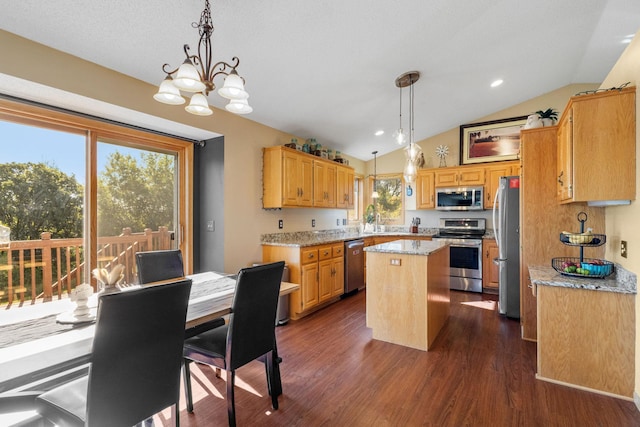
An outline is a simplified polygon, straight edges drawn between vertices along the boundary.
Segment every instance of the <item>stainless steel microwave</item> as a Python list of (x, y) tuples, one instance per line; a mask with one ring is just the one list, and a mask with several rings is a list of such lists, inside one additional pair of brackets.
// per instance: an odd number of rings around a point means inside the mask
[(484, 191), (484, 187), (480, 186), (475, 187), (464, 187), (442, 188), (436, 188), (436, 210), (458, 211), (483, 210)]

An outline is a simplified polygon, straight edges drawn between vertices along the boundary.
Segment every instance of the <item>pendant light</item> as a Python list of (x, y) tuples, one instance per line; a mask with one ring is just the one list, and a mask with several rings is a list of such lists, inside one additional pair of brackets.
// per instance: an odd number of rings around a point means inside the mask
[(402, 125), (402, 87), (399, 87), (400, 91), (399, 101), (399, 125), (398, 129), (394, 132), (393, 137), (394, 141), (399, 145), (401, 146), (405, 144), (406, 140), (406, 136), (403, 130)]
[[(373, 151), (372, 153), (374, 156), (374, 172), (373, 187), (372, 198), (375, 199), (379, 198), (379, 195), (376, 188), (377, 166), (377, 152), (379, 151)], [(374, 204), (374, 210), (375, 208), (375, 202)]]
[(418, 71), (409, 71), (399, 76), (395, 81), (396, 86), (402, 89), (403, 88), (408, 86), (410, 89), (410, 94), (409, 125), (409, 144), (405, 149), (406, 162), (403, 174), (405, 183), (408, 184), (414, 181), (417, 175), (418, 163), (422, 151), (420, 146), (414, 142), (414, 83), (418, 81), (420, 74)]

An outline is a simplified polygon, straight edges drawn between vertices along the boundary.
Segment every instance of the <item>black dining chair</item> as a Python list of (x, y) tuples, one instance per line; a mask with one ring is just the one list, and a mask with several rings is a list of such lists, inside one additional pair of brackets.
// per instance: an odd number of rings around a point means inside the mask
[(180, 375), (184, 338), (184, 328), (191, 285), (191, 279), (183, 279), (100, 296), (89, 370), (88, 375), (43, 393), (35, 399), (36, 409), (43, 418), (59, 426), (88, 426), (95, 427), (132, 426), (171, 406), (175, 424), (179, 427), (179, 413)]
[[(267, 386), (271, 397), (273, 409), (278, 409), (279, 381), (279, 370), (276, 359), (275, 323), (280, 286), (285, 262), (278, 262), (241, 269), (238, 275), (235, 292), (228, 324), (185, 340), (184, 355), (186, 359), (214, 366), (225, 370), (227, 374), (226, 393), (229, 426), (235, 426), (235, 408), (234, 393), (235, 371), (253, 360), (264, 357), (266, 361)], [(191, 412), (193, 408), (190, 386), (185, 388), (187, 395), (187, 409)], [(187, 363), (186, 368), (186, 381), (190, 381)]]
[[(164, 280), (184, 277), (184, 270), (182, 252), (178, 249), (163, 250), (140, 252), (136, 253), (136, 263), (137, 267), (138, 283), (142, 285)], [(222, 317), (220, 317), (190, 328), (185, 331), (185, 338), (191, 337), (208, 330), (224, 325), (225, 321)]]
[[(182, 254), (180, 249), (172, 249), (168, 250), (162, 250), (139, 252), (136, 253), (136, 262), (138, 279), (138, 283), (142, 285), (168, 279), (178, 278), (184, 276), (184, 267)], [(200, 333), (219, 327), (225, 324), (225, 318), (219, 317), (189, 328), (185, 329), (185, 339), (195, 336)], [(183, 373), (185, 387), (187, 394), (191, 394), (190, 370), (188, 364), (191, 362), (187, 359), (182, 359), (185, 366)], [(220, 374), (219, 369), (217, 374)]]
[(141, 252), (137, 252), (135, 256), (136, 257), (137, 273), (139, 284), (146, 284), (169, 279), (184, 277), (184, 266), (182, 252), (178, 249), (173, 249), (169, 250), (161, 250)]

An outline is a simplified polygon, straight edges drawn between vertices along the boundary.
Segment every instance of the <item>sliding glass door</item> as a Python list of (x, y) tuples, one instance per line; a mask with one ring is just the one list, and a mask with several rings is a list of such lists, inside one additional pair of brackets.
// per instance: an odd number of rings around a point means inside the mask
[(136, 283), (135, 253), (139, 251), (180, 248), (185, 256), (186, 270), (190, 271), (191, 245), (183, 238), (191, 234), (191, 166), (193, 159), (192, 143), (51, 110), (24, 105), (10, 101), (0, 101), (0, 306), (60, 298), (82, 283), (97, 284), (90, 272), (96, 268), (112, 269), (116, 264), (124, 265), (124, 283)]

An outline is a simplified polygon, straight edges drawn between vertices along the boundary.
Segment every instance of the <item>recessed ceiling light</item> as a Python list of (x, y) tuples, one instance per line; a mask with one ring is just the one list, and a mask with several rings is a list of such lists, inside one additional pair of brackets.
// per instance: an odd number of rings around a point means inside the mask
[(503, 80), (501, 79), (497, 79), (491, 83), (491, 87), (494, 88), (500, 86), (503, 82)]
[(380, 136), (384, 134), (384, 130), (379, 130), (375, 132), (375, 136)]

